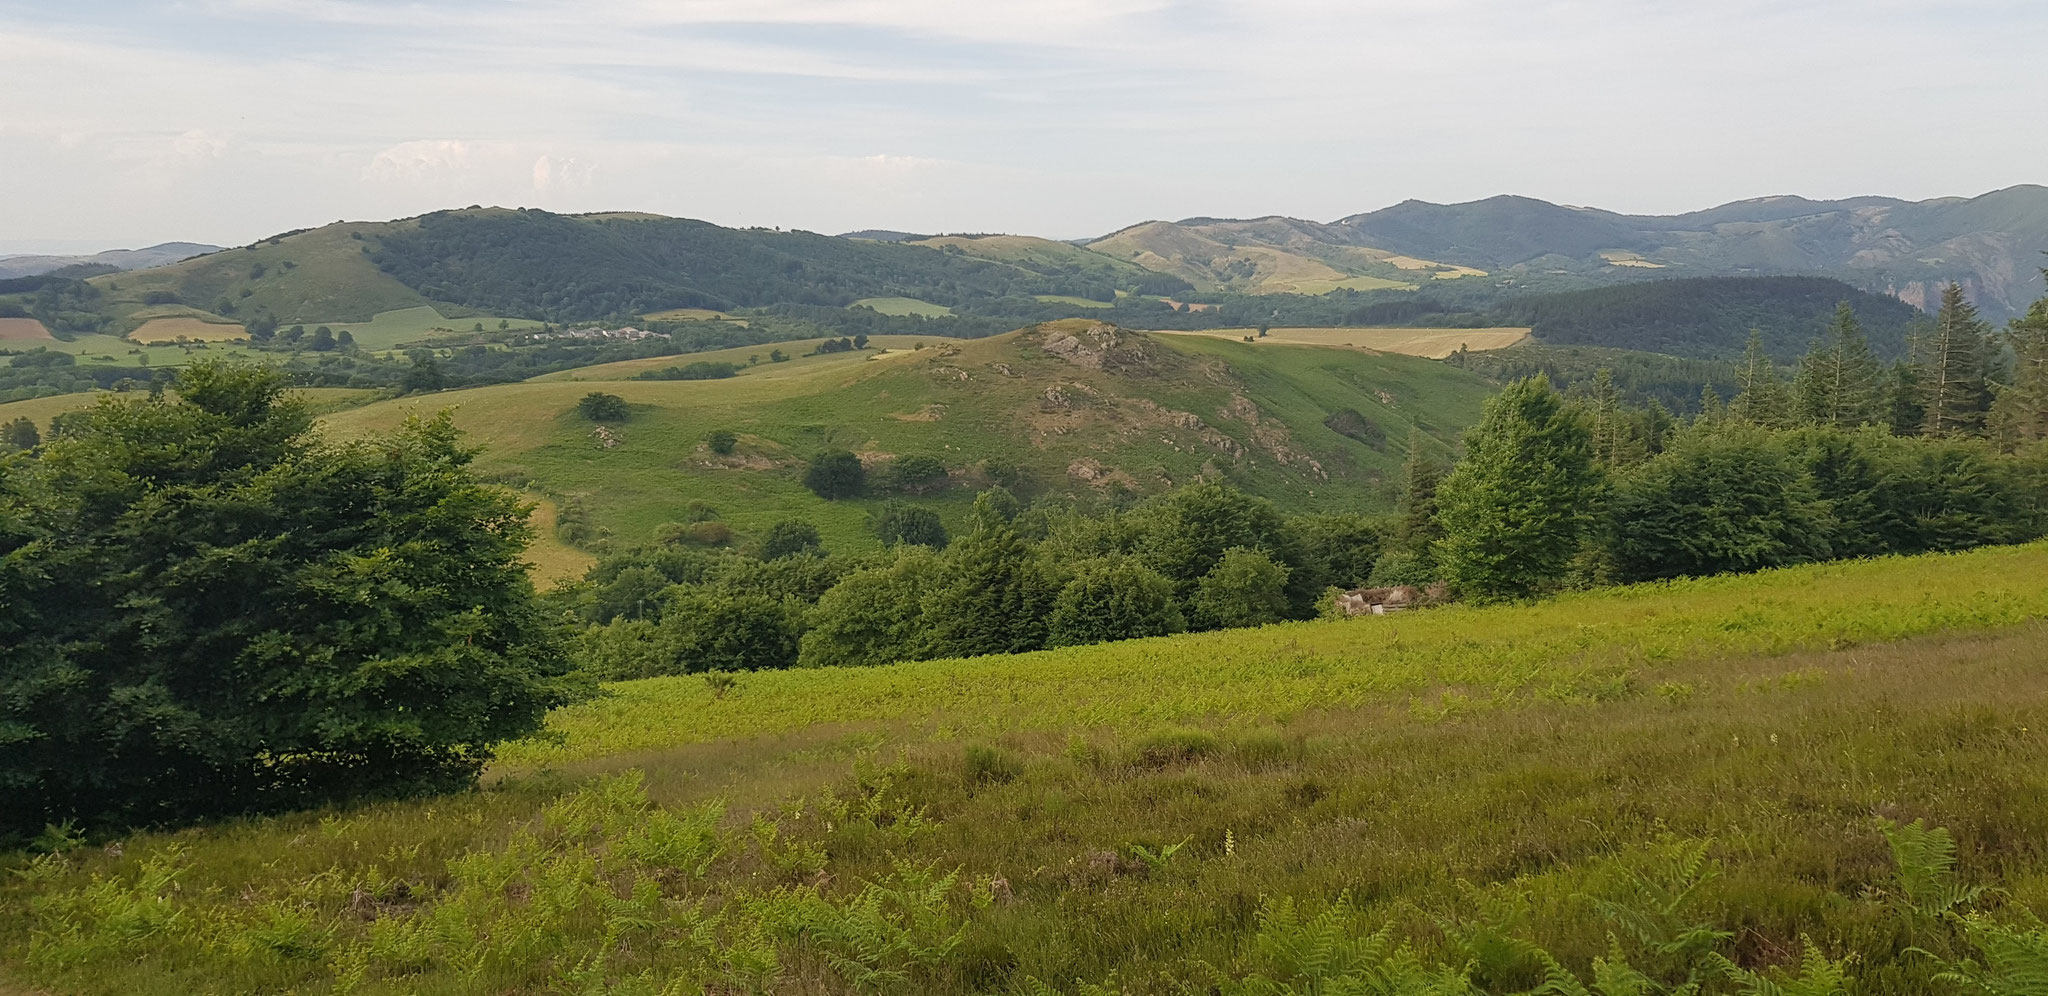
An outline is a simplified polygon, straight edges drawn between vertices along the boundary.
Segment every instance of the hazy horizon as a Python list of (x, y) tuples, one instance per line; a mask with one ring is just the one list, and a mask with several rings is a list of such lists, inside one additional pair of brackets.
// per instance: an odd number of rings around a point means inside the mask
[(380, 220), (470, 204), (659, 212), (736, 226), (1017, 232), (1076, 239), (1149, 218), (1282, 215), (1327, 220), (1412, 199), (1459, 203), (1505, 192), (1635, 214), (1672, 214), (1759, 196), (1968, 196), (2028, 181), (2026, 166), (2048, 161), (2048, 132), (2031, 125), (2048, 87), (2028, 66), (2048, 33), (2048, 9), (2010, 0), (1676, 4), (1446, 2), (1438, 5), (1292, 0), (1247, 7), (1206, 0), (716, 0), (405, 4), (388, 0), (201, 0), (64, 7), (0, 0), (0, 91), (16, 97), (0, 108), (0, 253), (93, 251), (185, 240), (229, 245), (342, 218)]

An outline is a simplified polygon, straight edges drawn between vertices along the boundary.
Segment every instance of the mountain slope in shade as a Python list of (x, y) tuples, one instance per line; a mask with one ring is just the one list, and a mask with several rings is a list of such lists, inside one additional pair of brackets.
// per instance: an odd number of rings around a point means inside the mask
[(0, 279), (35, 276), (75, 266), (111, 267), (121, 272), (167, 265), (197, 256), (220, 251), (220, 247), (189, 242), (172, 242), (141, 249), (111, 250), (93, 254), (69, 255), (16, 255), (0, 257)]
[(1463, 204), (1439, 205), (1413, 201), (1340, 220), (1331, 227), (1350, 243), (1486, 267), (1578, 274), (1595, 280), (1633, 276), (1625, 270), (1653, 267), (1669, 270), (1664, 276), (1823, 274), (1927, 308), (1950, 279), (1962, 283), (1979, 305), (1994, 316), (2016, 314), (2043, 291), (2039, 271), (2048, 257), (2048, 186), (2020, 185), (1970, 198), (1943, 198), (1914, 202), (1876, 196), (1824, 202), (1789, 196), (1758, 198), (1676, 216), (1633, 216), (1592, 209), (1570, 208), (1522, 197), (1498, 197)]

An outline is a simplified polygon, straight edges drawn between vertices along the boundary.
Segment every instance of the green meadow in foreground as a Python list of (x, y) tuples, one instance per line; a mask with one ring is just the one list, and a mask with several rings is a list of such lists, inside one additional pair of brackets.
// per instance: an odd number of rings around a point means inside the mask
[(0, 978), (54, 992), (673, 993), (1794, 994), (2040, 993), (2048, 955), (2048, 755), (2048, 544), (1613, 589), (1533, 604), (1321, 621), (964, 661), (638, 681), (553, 716), (551, 738), (512, 746), (477, 793), (257, 820), (82, 846), (51, 833), (48, 854), (8, 857), (0, 899)]

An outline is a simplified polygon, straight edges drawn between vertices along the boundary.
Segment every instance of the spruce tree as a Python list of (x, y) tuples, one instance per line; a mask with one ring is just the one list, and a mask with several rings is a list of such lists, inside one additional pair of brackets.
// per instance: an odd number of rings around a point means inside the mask
[(1751, 329), (1744, 356), (1739, 366), (1740, 388), (1728, 411), (1737, 418), (1768, 428), (1782, 428), (1790, 425), (1792, 404), (1790, 395), (1777, 374), (1775, 365), (1764, 349), (1760, 329)]
[(1611, 369), (1603, 367), (1596, 371), (1592, 401), (1593, 429), (1593, 450), (1595, 458), (1603, 465), (1611, 468), (1616, 465), (1624, 425), (1620, 394), (1614, 382)]
[(1437, 494), (1444, 472), (1442, 466), (1425, 453), (1424, 437), (1420, 430), (1411, 430), (1408, 457), (1404, 464), (1404, 489), (1400, 509), (1400, 541), (1409, 551), (1426, 556), (1429, 548), (1442, 534), (1437, 522)]
[(1985, 323), (1979, 318), (1976, 309), (1966, 301), (1959, 285), (1953, 282), (1945, 288), (1933, 331), (1927, 343), (1920, 373), (1924, 412), (1923, 427), (1926, 435), (1941, 438), (1981, 434), (1991, 399), (1985, 377)]
[(1841, 302), (1825, 334), (1803, 360), (1796, 383), (1797, 411), (1805, 420), (1824, 426), (1845, 430), (1880, 420), (1881, 370), (1869, 350), (1868, 341), (1850, 304)]
[(1584, 417), (1555, 391), (1544, 374), (1512, 383), (1486, 404), (1481, 420), (1465, 437), (1467, 456), (1443, 482), (1438, 494), (1444, 537), (1435, 547), (1444, 579), (1463, 595), (1482, 600), (1521, 597), (1553, 588), (1563, 576), (1595, 519), (1604, 484), (1592, 457), (1591, 431)]
[(2026, 316), (2015, 320), (2009, 326), (2007, 340), (2014, 354), (2013, 382), (2000, 388), (1993, 405), (1992, 420), (1999, 442), (2007, 448), (2048, 439), (2048, 297), (2034, 303)]

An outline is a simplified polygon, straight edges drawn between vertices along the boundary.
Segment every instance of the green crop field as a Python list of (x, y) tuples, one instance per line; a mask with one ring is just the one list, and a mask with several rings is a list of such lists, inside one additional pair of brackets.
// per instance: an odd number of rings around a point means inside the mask
[(882, 297), (861, 299), (854, 302), (850, 307), (866, 307), (885, 315), (895, 316), (942, 317), (953, 314), (948, 307), (909, 297)]
[[(957, 526), (975, 491), (989, 483), (983, 459), (996, 454), (1023, 474), (1022, 490), (1103, 493), (1120, 486), (1147, 493), (1212, 472), (1304, 510), (1386, 509), (1411, 427), (1448, 442), (1473, 419), (1490, 386), (1464, 371), (1424, 360), (1302, 347), (1261, 347), (1188, 337), (1166, 340), (1123, 331), (1114, 333), (1136, 359), (1128, 370), (1106, 370), (1062, 358), (1045, 348), (1064, 329), (1088, 330), (1093, 323), (1080, 321), (970, 342), (878, 336), (870, 350), (766, 362), (771, 346), (632, 361), (553, 374), (533, 381), (373, 404), (330, 417), (329, 430), (344, 434), (395, 427), (408, 415), (448, 408), (484, 451), (478, 467), (503, 479), (525, 481), (552, 498), (580, 503), (597, 524), (627, 543), (645, 542), (663, 522), (681, 521), (691, 501), (707, 502), (742, 535), (758, 535), (781, 518), (799, 517), (817, 524), (830, 548), (848, 550), (874, 545), (867, 520), (887, 496), (827, 502), (801, 485), (803, 464), (822, 449), (847, 448), (874, 462), (912, 453), (938, 456), (954, 474), (953, 487), (915, 499)], [(609, 448), (573, 408), (599, 382), (634, 407)], [(643, 382), (625, 377), (701, 358), (741, 363), (750, 355), (764, 358), (728, 380)], [(1376, 446), (1340, 435), (1322, 423), (1341, 408), (1360, 412), (1385, 434)], [(719, 428), (741, 434), (732, 456), (713, 456), (703, 441)], [(810, 347), (800, 343), (775, 346), (792, 355)]]
[[(448, 318), (433, 307), (423, 305), (379, 313), (371, 321), (350, 323), (327, 323), (337, 333), (348, 330), (359, 348), (374, 350), (386, 350), (441, 334), (470, 331), (480, 324), (488, 331), (498, 331), (500, 318), (478, 315), (460, 318)], [(510, 330), (540, 329), (542, 323), (521, 319), (511, 319), (506, 321)]]
[[(114, 392), (94, 391), (51, 396), (0, 404), (0, 423), (25, 416), (37, 424), (39, 430), (47, 430), (52, 418), (63, 413), (89, 407), (104, 397), (122, 397)], [(293, 388), (291, 394), (305, 401), (314, 414), (324, 414), (367, 403), (383, 397), (385, 392), (371, 389), (337, 388)]]
[(1049, 303), (1056, 303), (1085, 308), (1115, 308), (1114, 302), (1100, 301), (1068, 295), (1055, 295), (1041, 294), (1032, 296), (1037, 300)]
[[(552, 738), (512, 746), (477, 793), (256, 819), (5, 861), (0, 891), (0, 986), (70, 993), (769, 993), (1354, 994), (1665, 993), (1895, 996), (2032, 992), (2048, 935), (2028, 910), (2048, 912), (2048, 595), (2048, 544), (1611, 589), (1525, 605), (1437, 609), (959, 661), (630, 682), (551, 718)], [(1936, 980), (1943, 971), (1988, 982), (1977, 989)]]

